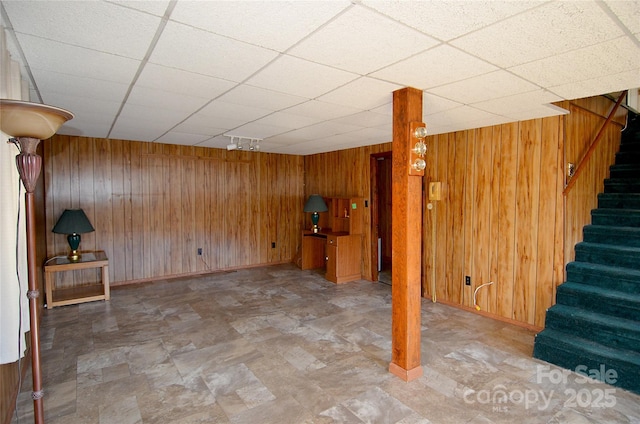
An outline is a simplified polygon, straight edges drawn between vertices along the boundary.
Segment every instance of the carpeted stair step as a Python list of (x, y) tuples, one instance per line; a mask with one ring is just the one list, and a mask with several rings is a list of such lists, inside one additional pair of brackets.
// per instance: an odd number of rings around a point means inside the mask
[(605, 193), (640, 193), (640, 178), (608, 178), (604, 180), (604, 189)]
[(635, 209), (640, 210), (640, 193), (598, 193), (598, 208), (607, 209)]
[(619, 151), (622, 152), (640, 152), (640, 142), (629, 141), (627, 142), (621, 142)]
[(611, 289), (612, 290), (634, 294), (640, 293), (640, 271), (632, 269), (574, 261), (567, 264), (566, 268), (567, 276), (567, 281)]
[(614, 165), (610, 166), (610, 178), (640, 178), (640, 164), (620, 164), (618, 165)]
[(545, 328), (559, 331), (577, 336), (613, 348), (633, 351), (640, 354), (640, 327), (637, 321), (604, 315), (565, 305), (557, 304), (547, 310), (546, 315)]
[(588, 225), (583, 227), (583, 240), (590, 243), (609, 244), (631, 247), (640, 247), (640, 227), (620, 227), (593, 225)]
[(633, 128), (628, 128), (628, 129), (622, 132), (621, 140), (621, 144), (629, 145), (632, 144), (640, 144), (640, 131), (636, 128), (634, 133)]
[(590, 374), (589, 370), (601, 370), (602, 365), (607, 370), (614, 370), (618, 377), (614, 379), (602, 377), (601, 381), (640, 394), (640, 354), (631, 351), (614, 349), (606, 345), (599, 344), (576, 336), (550, 329), (546, 329), (536, 335), (533, 355), (534, 357), (573, 371), (577, 369), (583, 374)]
[(603, 225), (631, 227), (640, 227), (640, 209), (615, 209), (599, 208), (591, 211), (592, 220), (592, 224), (597, 225)]
[(575, 307), (594, 312), (620, 318), (633, 320), (640, 318), (640, 293), (628, 293), (616, 291), (607, 288), (576, 283), (570, 282), (566, 282), (558, 286), (556, 300), (557, 304)]
[(640, 164), (640, 152), (627, 152), (621, 151), (615, 154), (615, 164)]
[(585, 242), (576, 243), (575, 250), (575, 260), (581, 262), (586, 262), (640, 270), (640, 248), (616, 245)]

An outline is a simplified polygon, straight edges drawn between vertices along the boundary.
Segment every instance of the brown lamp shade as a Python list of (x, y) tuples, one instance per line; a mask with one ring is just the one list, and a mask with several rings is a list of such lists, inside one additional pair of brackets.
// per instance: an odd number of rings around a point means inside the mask
[(74, 115), (70, 112), (60, 108), (36, 103), (4, 99), (0, 99), (0, 130), (6, 134), (13, 137), (28, 137), (43, 140), (47, 139), (54, 135), (59, 128), (67, 121), (73, 118)]

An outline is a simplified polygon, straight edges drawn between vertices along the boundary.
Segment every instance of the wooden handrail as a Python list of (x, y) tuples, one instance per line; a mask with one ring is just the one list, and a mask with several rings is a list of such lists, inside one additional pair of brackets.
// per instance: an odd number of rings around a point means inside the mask
[(581, 173), (589, 159), (595, 150), (604, 133), (604, 130), (613, 118), (618, 108), (622, 102), (626, 94), (625, 90), (620, 96), (594, 139), (591, 143), (587, 152), (579, 162), (574, 173), (571, 177), (564, 190), (562, 195), (566, 196), (574, 186), (580, 173)]

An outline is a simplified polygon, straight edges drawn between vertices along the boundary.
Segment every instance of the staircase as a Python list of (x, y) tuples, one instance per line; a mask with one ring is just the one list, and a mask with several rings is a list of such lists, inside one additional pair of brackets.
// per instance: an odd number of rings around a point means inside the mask
[(583, 240), (575, 246), (575, 261), (566, 265), (567, 280), (557, 288), (556, 304), (547, 311), (545, 329), (536, 336), (533, 357), (540, 359), (574, 371), (579, 365), (582, 372), (589, 374), (589, 370), (615, 370), (617, 374), (616, 382), (604, 380), (608, 383), (640, 394), (640, 118), (630, 112), (627, 127), (622, 133), (621, 146), (614, 165), (610, 166), (610, 178), (606, 179), (604, 193), (598, 194), (598, 208), (592, 211), (592, 224), (584, 227)]

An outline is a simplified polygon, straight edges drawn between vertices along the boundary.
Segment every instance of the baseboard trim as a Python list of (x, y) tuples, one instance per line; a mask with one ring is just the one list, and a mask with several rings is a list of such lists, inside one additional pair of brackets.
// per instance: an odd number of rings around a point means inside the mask
[(437, 299), (437, 303), (441, 303), (445, 305), (453, 307), (496, 320), (518, 326), (535, 332), (541, 332), (544, 328), (533, 325), (491, 313), (481, 310), (479, 311), (474, 308), (469, 307), (464, 305), (457, 304), (449, 301)]

